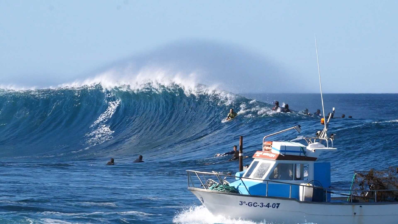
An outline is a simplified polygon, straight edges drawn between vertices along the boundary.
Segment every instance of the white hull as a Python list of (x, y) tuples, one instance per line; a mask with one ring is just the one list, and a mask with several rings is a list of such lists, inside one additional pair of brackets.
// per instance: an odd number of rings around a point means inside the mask
[(367, 203), (363, 204), (357, 203), (330, 203), (300, 202), (296, 200), (277, 198), (272, 198), (253, 196), (234, 194), (230, 194), (207, 190), (194, 188), (189, 188), (194, 195), (201, 201), (212, 214), (217, 215), (221, 215), (226, 217), (270, 223), (296, 223), (341, 224), (349, 223), (348, 224), (398, 224), (398, 203)]

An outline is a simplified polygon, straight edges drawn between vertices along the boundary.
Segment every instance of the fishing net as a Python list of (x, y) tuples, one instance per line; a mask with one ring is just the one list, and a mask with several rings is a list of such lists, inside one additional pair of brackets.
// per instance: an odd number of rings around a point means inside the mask
[(230, 186), (227, 184), (218, 184), (216, 183), (214, 184), (208, 189), (222, 192), (235, 193), (239, 193), (238, 188), (237, 190), (234, 186)]
[(351, 189), (352, 201), (357, 202), (387, 202), (398, 201), (398, 167), (391, 167), (387, 170), (381, 171), (377, 171), (373, 169), (369, 171), (356, 171), (354, 175), (352, 184)]

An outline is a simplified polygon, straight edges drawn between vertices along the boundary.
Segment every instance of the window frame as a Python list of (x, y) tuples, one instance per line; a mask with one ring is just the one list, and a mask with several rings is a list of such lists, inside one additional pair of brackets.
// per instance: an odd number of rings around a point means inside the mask
[[(260, 161), (256, 160), (254, 160), (250, 165), (244, 174), (243, 177), (249, 178), (250, 178), (250, 177), (254, 172), (257, 168), (258, 165)], [(248, 171), (250, 171), (250, 170), (253, 166), (255, 164), (256, 162), (256, 164), (253, 170), (250, 174), (249, 177), (247, 175)]]
[[(247, 170), (248, 171), (250, 170), (255, 162), (258, 162), (256, 166), (252, 172), (251, 172), (250, 176), (247, 176), (247, 171), (243, 176), (243, 177), (252, 179), (253, 180), (265, 180), (267, 177), (271, 169), (274, 167), (275, 163), (274, 161), (260, 160), (254, 160)], [(265, 163), (269, 165), (268, 169), (267, 170), (262, 176), (261, 178), (253, 177), (254, 174), (256, 174), (258, 169), (263, 163)]]
[[(250, 176), (250, 178), (255, 179), (264, 180), (266, 177), (269, 171), (272, 167), (272, 164), (268, 162), (264, 161), (261, 161), (257, 166), (255, 170), (254, 170)], [(267, 170), (265, 172), (261, 177), (254, 177), (254, 175), (258, 172), (261, 165), (262, 165), (264, 164), (268, 165)]]

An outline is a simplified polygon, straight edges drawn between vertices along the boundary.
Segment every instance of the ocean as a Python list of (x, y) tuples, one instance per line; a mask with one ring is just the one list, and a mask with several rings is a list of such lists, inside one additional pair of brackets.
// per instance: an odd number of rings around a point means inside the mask
[[(0, 89), (0, 223), (254, 223), (249, 220), (237, 220), (210, 214), (187, 188), (186, 170), (217, 171), (237, 172), (238, 161), (229, 162), (229, 157), (213, 157), (217, 153), (231, 151), (233, 146), (239, 144), (239, 136), (244, 136), (244, 154), (251, 157), (244, 160), (244, 164), (250, 164), (253, 153), (260, 150), (263, 136), (299, 124), (302, 128), (302, 135), (313, 135), (322, 128), (319, 117), (301, 114), (306, 107), (312, 113), (321, 108), (320, 94), (236, 94), (201, 86), (191, 89), (178, 84), (166, 85), (148, 84), (139, 88), (124, 86), (106, 88), (100, 85), (29, 90)], [(329, 126), (329, 133), (336, 133), (335, 145), (339, 151), (323, 153), (318, 161), (331, 161), (333, 188), (349, 188), (354, 171), (374, 169), (381, 170), (398, 164), (397, 142), (398, 112), (398, 94), (324, 94), (326, 114), (336, 107), (336, 113)], [(274, 100), (288, 104), (293, 111), (289, 113), (276, 113), (271, 110)], [(239, 114), (232, 122), (221, 123), (231, 107)], [(273, 139), (293, 139), (298, 135), (293, 132), (287, 132)], [(144, 163), (132, 163), (139, 155), (143, 156)], [(115, 159), (115, 166), (105, 165), (111, 158)], [(340, 118), (342, 114), (346, 115), (345, 119)]]

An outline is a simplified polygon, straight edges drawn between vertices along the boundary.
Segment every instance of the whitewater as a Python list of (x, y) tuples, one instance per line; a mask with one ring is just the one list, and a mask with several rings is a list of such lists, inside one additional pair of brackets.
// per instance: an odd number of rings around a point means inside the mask
[[(239, 136), (244, 136), (244, 153), (250, 156), (257, 150), (261, 149), (261, 140), (264, 135), (299, 124), (303, 130), (302, 135), (312, 135), (321, 128), (317, 117), (303, 115), (300, 111), (309, 108), (311, 113), (320, 108), (320, 94), (269, 94), (237, 93), (221, 90), (217, 85), (211, 86), (201, 85), (193, 80), (196, 75), (167, 77), (159, 73), (150, 81), (143, 75), (139, 75), (133, 80), (121, 77), (115, 78), (108, 73), (95, 78), (47, 88), (27, 88), (23, 89), (4, 87), (0, 90), (0, 170), (2, 178), (0, 186), (0, 222), (37, 223), (254, 223), (249, 220), (235, 220), (227, 217), (213, 216), (187, 189), (186, 170), (224, 171), (237, 172), (238, 164), (225, 157), (215, 159), (214, 154), (230, 151), (238, 142)], [(338, 135), (335, 144), (339, 151), (322, 154), (320, 161), (330, 161), (333, 167), (332, 174), (333, 187), (348, 187), (354, 170), (383, 169), (398, 163), (396, 148), (397, 130), (398, 94), (325, 94), (326, 111), (336, 106), (337, 114), (353, 115), (352, 119), (333, 119), (329, 131)], [(288, 103), (293, 112), (284, 114), (272, 112), (271, 107), (274, 100)], [(238, 111), (238, 117), (231, 122), (221, 123), (231, 107)], [(145, 163), (132, 163), (138, 155), (143, 155)], [(110, 157), (115, 159), (116, 166), (105, 166)], [(280, 138), (296, 138), (290, 133), (285, 133)], [(252, 159), (246, 159), (244, 163), (249, 164)]]

